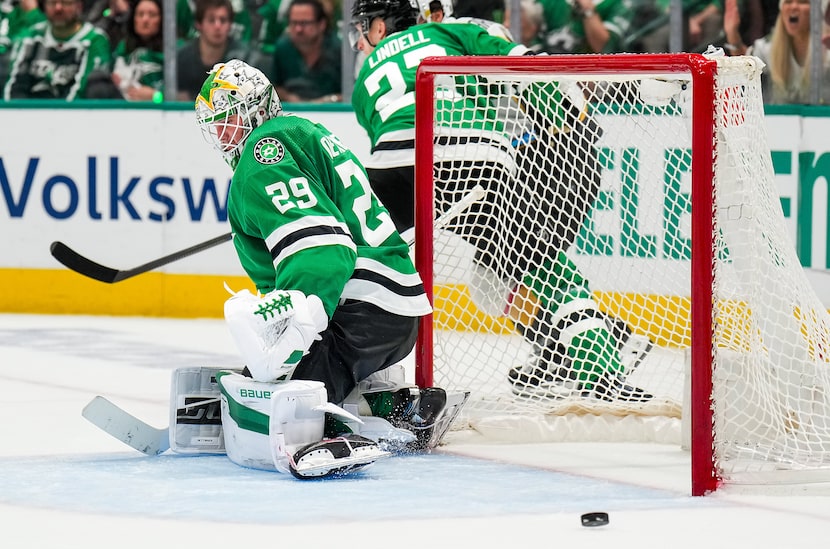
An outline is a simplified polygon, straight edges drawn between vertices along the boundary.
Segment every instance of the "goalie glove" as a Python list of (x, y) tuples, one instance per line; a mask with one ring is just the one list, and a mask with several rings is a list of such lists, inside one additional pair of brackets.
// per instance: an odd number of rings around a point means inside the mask
[(297, 364), (328, 324), (328, 318), (321, 300), (315, 295), (307, 296), (298, 291), (275, 290), (263, 296), (254, 295), (246, 289), (236, 293), (226, 301), (224, 309), (225, 318), (237, 347), (254, 379), (258, 381), (270, 382), (290, 375)]

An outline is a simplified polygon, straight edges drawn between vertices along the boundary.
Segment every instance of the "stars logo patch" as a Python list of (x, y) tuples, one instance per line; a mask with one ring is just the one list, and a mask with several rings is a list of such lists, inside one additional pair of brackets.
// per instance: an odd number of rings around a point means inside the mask
[(270, 137), (259, 139), (254, 148), (254, 157), (256, 161), (262, 164), (273, 164), (277, 163), (283, 159), (285, 152), (284, 147), (281, 142), (274, 138)]

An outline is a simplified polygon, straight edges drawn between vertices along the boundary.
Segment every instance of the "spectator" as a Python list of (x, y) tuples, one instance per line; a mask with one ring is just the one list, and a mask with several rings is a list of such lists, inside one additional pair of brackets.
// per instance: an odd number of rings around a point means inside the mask
[(46, 19), (44, 13), (39, 9), (37, 0), (1, 0), (0, 5), (0, 86), (5, 82), (8, 70), (9, 56), (11, 51), (12, 41), (33, 25)]
[(428, 16), (430, 22), (442, 22), (444, 19), (452, 16), (454, 12), (453, 5), (451, 0), (418, 0), (421, 7), (421, 17), (419, 17), (419, 22), (425, 22), (425, 16)]
[(0, 3), (0, 52), (9, 50), (14, 39), (27, 29), (39, 22), (46, 20), (44, 13), (39, 9), (37, 0), (2, 0)]
[[(534, 53), (545, 51), (544, 34), (545, 25), (543, 7), (535, 0), (520, 0), (521, 29), (521, 38), (520, 42), (527, 47)], [(511, 22), (510, 3), (506, 5), (504, 27), (510, 28)]]
[(286, 102), (336, 102), (341, 100), (341, 47), (339, 38), (331, 31), (323, 4), (318, 0), (292, 0), (288, 10), (288, 22), (287, 33), (276, 42), (270, 78), (282, 100)]
[(685, 41), (687, 51), (695, 52), (704, 51), (707, 47), (718, 39), (722, 30), (723, 17), (722, 19), (723, 5), (722, 0), (704, 0), (701, 2), (692, 2), (690, 9), (691, 13), (688, 18), (688, 35)]
[(547, 29), (545, 40), (545, 50), (551, 53), (612, 53), (621, 51), (623, 37), (628, 33), (630, 26), (630, 17), (627, 5), (623, 0), (601, 0), (595, 3), (591, 0), (573, 0), (573, 5), (567, 0), (541, 0)]
[(178, 100), (193, 101), (199, 92), (207, 74), (215, 64), (228, 59), (246, 60), (250, 49), (245, 44), (231, 37), (233, 10), (230, 0), (197, 0), (195, 15), (195, 26), (199, 33), (198, 37), (191, 39), (179, 49), (177, 57)]
[(4, 86), (3, 95), (5, 99), (30, 98), (74, 100), (85, 97), (88, 80), (93, 72), (108, 74), (111, 69), (111, 56), (108, 38), (105, 33), (91, 24), (82, 20), (82, 0), (45, 0), (44, 9), (47, 20), (34, 25), (14, 43), (8, 80)]
[[(775, 104), (789, 104), (808, 103), (810, 94), (810, 77), (811, 47), (810, 24), (810, 0), (781, 0), (779, 4), (779, 17), (770, 35), (756, 40), (749, 48), (744, 44), (738, 31), (740, 24), (740, 15), (737, 5), (737, 0), (726, 0), (724, 27), (730, 53), (734, 55), (755, 55), (765, 63), (765, 67), (763, 96), (766, 103)], [(821, 103), (830, 103), (830, 56), (825, 49), (823, 55), (823, 75)]]
[(284, 8), (287, 7), (287, 0), (266, 0), (259, 8), (257, 12), (261, 22), (259, 29), (256, 50), (258, 61), (257, 65), (265, 67), (271, 65), (273, 57), (274, 47), (277, 41), (282, 35), (286, 27), (284, 13)]
[(97, 27), (102, 29), (109, 37), (111, 50), (114, 51), (118, 44), (127, 37), (128, 20), (130, 15), (131, 7), (129, 0), (100, 0), (92, 5), (87, 15), (87, 20)]
[[(253, 21), (256, 17), (257, 6), (251, 6), (243, 0), (231, 0), (234, 14), (231, 30), (231, 37), (249, 44), (253, 36)], [(176, 19), (177, 35), (181, 41), (196, 37), (198, 32), (195, 26), (195, 20), (196, 0), (176, 0)]]
[(738, 7), (741, 18), (741, 23), (739, 30), (742, 40), (745, 44), (752, 43), (756, 40), (768, 34), (769, 30), (765, 30), (765, 12), (762, 0), (738, 0)]
[(164, 72), (162, 18), (162, 0), (138, 0), (129, 16), (126, 38), (119, 43), (114, 53), (113, 82), (124, 98), (133, 101), (147, 101), (162, 102), (162, 97)]

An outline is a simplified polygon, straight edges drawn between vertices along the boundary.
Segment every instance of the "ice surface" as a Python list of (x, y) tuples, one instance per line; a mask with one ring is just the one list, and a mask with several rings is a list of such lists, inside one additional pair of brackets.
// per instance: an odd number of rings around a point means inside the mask
[[(22, 315), (0, 315), (0, 536), (2, 548), (178, 547), (195, 543), (253, 548), (286, 546), (389, 547), (613, 547), (617, 549), (655, 547), (823, 547), (830, 533), (830, 500), (821, 486), (796, 486), (762, 490), (731, 487), (703, 499), (689, 496), (689, 454), (676, 446), (649, 444), (491, 444), (472, 433), (452, 433), (448, 444), (431, 455), (398, 457), (379, 462), (355, 478), (321, 481), (299, 481), (283, 475), (239, 468), (222, 456), (185, 457), (167, 453), (150, 459), (114, 440), (81, 418), (82, 407), (95, 396), (101, 394), (155, 426), (167, 425), (170, 372), (178, 366), (239, 366), (233, 346), (222, 321)], [(601, 510), (610, 512), (609, 526), (588, 529), (580, 526), (580, 513)]]

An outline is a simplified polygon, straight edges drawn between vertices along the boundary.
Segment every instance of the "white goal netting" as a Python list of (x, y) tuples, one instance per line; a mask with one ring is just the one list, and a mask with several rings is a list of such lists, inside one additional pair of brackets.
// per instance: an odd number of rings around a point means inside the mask
[(766, 141), (760, 86), (761, 65), (753, 58), (720, 58), (624, 55), (539, 60), (511, 59), (425, 64), (419, 106), (428, 84), (434, 110), (430, 123), (418, 126), (419, 154), (428, 147), (434, 168), (418, 172), (418, 203), (433, 203), (433, 218), (464, 197), (478, 183), (486, 195), (433, 235), (432, 246), (418, 245), (419, 270), (433, 273), (434, 306), (430, 350), (419, 366), (433, 373), (435, 385), (473, 392), (460, 423), (502, 441), (637, 440), (681, 443), (682, 420), (698, 402), (701, 420), (712, 423), (712, 438), (695, 436), (692, 445), (708, 444), (715, 475), (736, 482), (776, 477), (780, 471), (830, 472), (830, 417), (827, 313), (805, 278), (784, 222)]

